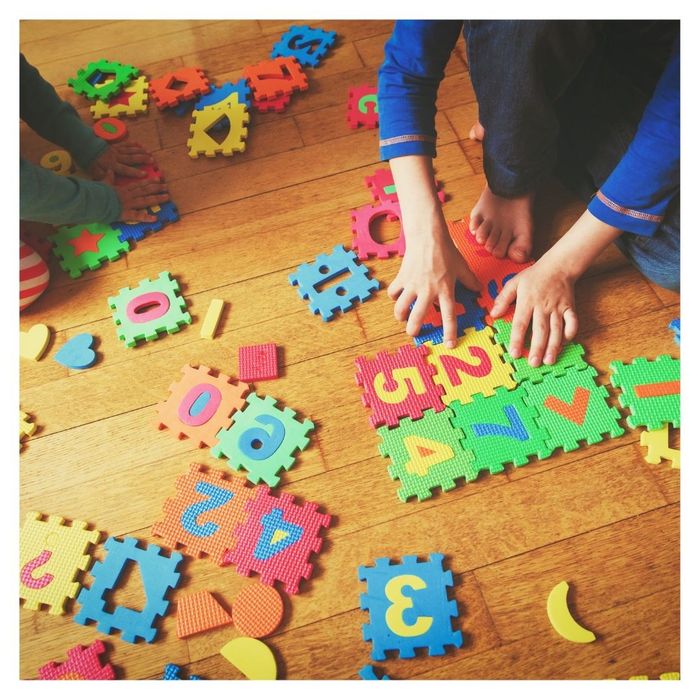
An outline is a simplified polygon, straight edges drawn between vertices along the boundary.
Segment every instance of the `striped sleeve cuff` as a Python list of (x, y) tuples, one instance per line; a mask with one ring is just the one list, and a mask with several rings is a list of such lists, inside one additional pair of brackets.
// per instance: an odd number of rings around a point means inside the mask
[(428, 155), (434, 159), (436, 155), (435, 137), (431, 135), (417, 134), (408, 134), (382, 139), (379, 142), (381, 160), (389, 160), (393, 158), (409, 155)]
[(588, 205), (588, 210), (593, 216), (607, 224), (623, 231), (643, 236), (652, 236), (663, 220), (663, 215), (632, 209), (621, 205), (613, 201), (599, 190)]

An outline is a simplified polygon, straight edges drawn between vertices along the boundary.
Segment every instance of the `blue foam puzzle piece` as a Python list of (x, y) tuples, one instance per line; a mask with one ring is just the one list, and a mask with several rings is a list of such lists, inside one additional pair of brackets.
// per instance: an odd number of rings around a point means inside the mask
[(332, 46), (336, 38), (336, 32), (324, 30), (319, 28), (312, 28), (307, 25), (293, 25), (283, 34), (278, 42), (274, 44), (270, 57), (275, 58), (285, 56), (295, 57), (302, 67), (307, 66), (316, 67)]
[(154, 212), (151, 207), (147, 210), (158, 218), (156, 222), (138, 222), (134, 223), (116, 222), (111, 226), (120, 230), (119, 241), (124, 242), (128, 240), (135, 241), (139, 241), (143, 239), (147, 233), (159, 231), (169, 224), (179, 221), (179, 214), (176, 205), (171, 201), (159, 205), (159, 210)]
[(194, 99), (178, 103), (173, 109), (173, 111), (177, 116), (181, 117), (186, 115), (194, 110), (196, 101)]
[(88, 333), (82, 333), (72, 338), (63, 345), (55, 355), (54, 358), (58, 363), (70, 369), (85, 369), (92, 366), (98, 357), (92, 347), (95, 337)]
[[(73, 617), (76, 622), (83, 625), (93, 621), (97, 622), (97, 630), (110, 635), (113, 629), (120, 630), (124, 641), (135, 643), (139, 637), (150, 643), (154, 641), (158, 630), (154, 626), (156, 617), (165, 615), (170, 602), (165, 598), (169, 589), (177, 588), (181, 575), (176, 570), (183, 558), (181, 553), (173, 552), (168, 556), (161, 553), (161, 548), (151, 543), (145, 549), (141, 548), (137, 539), (129, 537), (119, 540), (111, 536), (104, 545), (107, 554), (103, 561), (95, 561), (90, 573), (94, 580), (91, 586), (82, 588), (76, 600), (82, 607)], [(130, 560), (138, 564), (144, 587), (146, 603), (141, 611), (117, 605), (111, 613), (105, 610), (105, 594), (116, 587), (125, 566)]]
[(251, 91), (245, 78), (241, 78), (235, 83), (228, 81), (217, 87), (212, 86), (211, 92), (199, 97), (193, 106), (197, 110), (202, 110), (208, 106), (212, 106), (224, 101), (233, 93), (237, 94), (239, 104), (245, 104), (250, 109), (251, 105), (251, 101), (250, 97)]
[(677, 345), (680, 345), (680, 332), (681, 334), (680, 325), (680, 318), (672, 320), (668, 327), (674, 331), (674, 340)]
[[(312, 313), (321, 315), (324, 321), (332, 320), (336, 311), (345, 312), (351, 309), (354, 302), (366, 301), (379, 287), (379, 282), (369, 277), (369, 269), (364, 265), (359, 263), (355, 253), (348, 251), (341, 245), (337, 245), (330, 254), (320, 254), (313, 263), (304, 263), (288, 278), (291, 284), (296, 286), (301, 299), (309, 299), (309, 308)], [(345, 276), (337, 284), (327, 285), (330, 281), (349, 272), (349, 277)], [(319, 285), (324, 285), (325, 289), (317, 290)]]
[[(181, 675), (182, 670), (180, 666), (172, 663), (168, 663), (165, 667), (163, 677), (162, 675), (162, 680), (182, 680)], [(201, 676), (195, 675), (190, 675), (187, 680), (202, 680)]]
[(378, 674), (376, 670), (373, 666), (368, 664), (359, 670), (358, 674), (362, 680), (390, 680), (389, 676), (385, 675), (380, 679)]
[(404, 556), (401, 564), (392, 564), (388, 558), (378, 558), (373, 566), (359, 566), (359, 580), (367, 582), (367, 591), (360, 596), (360, 608), (369, 611), (369, 624), (363, 625), (363, 639), (372, 642), (371, 658), (376, 661), (385, 660), (387, 651), (398, 650), (401, 658), (413, 658), (417, 648), (427, 647), (430, 656), (443, 655), (448, 644), (460, 648), (464, 642), (461, 631), (452, 629), (452, 618), (459, 616), (456, 600), (448, 600), (447, 587), (453, 586), (452, 572), (443, 569), (443, 555), (432, 553), (427, 562), (419, 562), (417, 556)]

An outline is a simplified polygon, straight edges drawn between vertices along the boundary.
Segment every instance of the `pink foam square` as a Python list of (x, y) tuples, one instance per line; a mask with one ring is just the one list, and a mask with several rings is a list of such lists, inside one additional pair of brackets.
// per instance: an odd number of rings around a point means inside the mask
[(279, 377), (277, 355), (277, 346), (273, 343), (267, 343), (258, 345), (240, 347), (238, 353), (238, 364), (239, 370), (238, 375), (241, 380), (246, 381), (273, 379)]

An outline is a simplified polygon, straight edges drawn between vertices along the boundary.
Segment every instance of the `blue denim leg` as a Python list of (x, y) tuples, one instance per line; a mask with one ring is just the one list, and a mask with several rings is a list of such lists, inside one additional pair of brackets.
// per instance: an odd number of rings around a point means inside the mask
[(639, 269), (641, 273), (651, 281), (669, 290), (680, 291), (680, 195), (677, 195), (670, 204), (663, 222), (653, 236), (648, 237), (627, 233), (622, 234), (616, 241), (616, 245), (627, 258)]

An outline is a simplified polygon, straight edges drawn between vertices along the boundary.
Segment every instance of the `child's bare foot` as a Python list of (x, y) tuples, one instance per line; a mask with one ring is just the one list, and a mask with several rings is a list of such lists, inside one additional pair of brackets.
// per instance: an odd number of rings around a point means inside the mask
[(508, 199), (494, 195), (487, 185), (471, 213), (469, 227), (474, 234), (478, 243), (484, 245), (485, 249), (498, 258), (508, 257), (515, 262), (526, 262), (530, 257), (532, 246), (533, 222), (532, 211), (534, 195), (530, 194), (518, 198)]
[(478, 120), (471, 128), (469, 135), (470, 140), (483, 141), (485, 133), (484, 128)]

